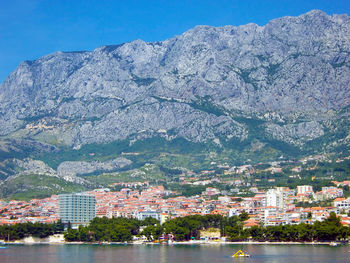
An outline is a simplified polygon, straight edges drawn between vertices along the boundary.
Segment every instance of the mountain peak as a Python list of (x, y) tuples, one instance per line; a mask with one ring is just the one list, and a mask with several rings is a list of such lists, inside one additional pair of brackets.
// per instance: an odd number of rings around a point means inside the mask
[(317, 9), (313, 9), (315, 10), (312, 10), (300, 16), (325, 16), (329, 17), (328, 16), (324, 11)]
[(156, 136), (162, 136), (168, 139), (181, 138), (196, 142), (231, 140), (243, 141), (252, 136), (248, 124), (241, 118), (253, 118), (265, 124), (258, 127), (267, 137), (296, 145), (300, 145), (323, 136), (332, 118), (327, 112), (344, 110), (350, 103), (350, 62), (349, 27), (341, 23), (329, 23), (330, 19), (344, 19), (340, 16), (330, 17), (320, 10), (314, 10), (298, 17), (285, 17), (271, 21), (265, 26), (251, 25), (218, 27), (198, 26), (172, 39), (161, 42), (148, 43), (138, 40), (118, 45), (103, 46), (91, 52), (60, 52), (51, 54), (30, 63), (23, 63), (0, 87), (0, 136), (23, 137), (57, 145), (76, 146), (94, 143), (105, 143), (120, 140), (140, 140)]

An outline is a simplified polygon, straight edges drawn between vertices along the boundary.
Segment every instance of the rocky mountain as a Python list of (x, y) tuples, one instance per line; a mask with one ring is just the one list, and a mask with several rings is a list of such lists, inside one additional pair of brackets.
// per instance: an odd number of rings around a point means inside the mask
[(350, 19), (348, 15), (328, 15), (321, 11), (315, 10), (297, 17), (285, 17), (273, 20), (264, 26), (253, 24), (220, 27), (198, 26), (176, 37), (160, 42), (148, 43), (140, 40), (113, 46), (103, 46), (92, 51), (72, 52), (57, 52), (32, 61), (24, 61), (0, 86), (0, 127), (2, 160), (12, 157), (12, 152), (25, 156), (20, 145), (32, 145), (35, 153), (59, 151), (63, 148), (79, 150), (84, 145), (95, 145), (126, 141), (130, 144), (150, 138), (162, 137), (167, 141), (182, 138), (189, 142), (209, 144), (234, 149), (237, 144), (246, 145), (255, 151), (253, 145), (270, 146), (283, 154), (283, 147), (290, 146), (302, 151), (314, 152), (349, 151), (350, 57)]
[[(139, 137), (170, 133), (171, 138), (180, 136), (193, 141), (207, 141), (217, 137), (246, 139), (248, 131), (245, 125), (234, 120), (231, 115), (255, 116), (267, 120), (266, 131), (278, 139), (287, 139), (290, 132), (297, 139), (312, 139), (324, 135), (324, 128), (320, 122), (330, 117), (332, 112), (348, 107), (350, 101), (349, 82), (350, 20), (347, 15), (328, 16), (320, 11), (312, 11), (299, 17), (286, 17), (274, 20), (262, 27), (252, 24), (237, 27), (229, 26), (217, 28), (206, 26), (199, 26), (181, 35), (162, 42), (149, 43), (139, 40), (115, 46), (105, 46), (90, 52), (58, 52), (33, 61), (25, 61), (5, 80), (0, 89), (0, 132), (2, 136), (24, 137), (49, 143), (77, 146), (90, 143), (101, 143), (124, 139), (132, 136)], [(201, 103), (222, 110), (216, 114), (198, 107)], [(288, 125), (289, 122), (298, 122), (298, 125)]]

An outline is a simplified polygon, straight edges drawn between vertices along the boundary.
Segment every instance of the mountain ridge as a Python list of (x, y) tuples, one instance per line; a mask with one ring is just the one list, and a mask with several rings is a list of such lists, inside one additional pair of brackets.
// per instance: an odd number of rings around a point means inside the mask
[[(32, 61), (23, 61), (0, 86), (0, 161), (12, 158), (46, 158), (39, 156), (54, 154), (61, 155), (60, 162), (95, 160), (88, 155), (79, 159), (76, 154), (92, 147), (94, 153), (99, 146), (115, 149), (99, 156), (103, 161), (121, 157), (121, 149), (126, 152), (136, 145), (142, 145), (142, 150), (147, 149), (141, 142), (147, 142), (161, 149), (162, 143), (174, 147), (173, 141), (199, 149), (202, 153), (214, 151), (223, 152), (233, 163), (240, 158), (239, 153), (247, 159), (260, 160), (255, 156), (261, 151), (260, 159), (272, 158), (298, 151), (300, 155), (317, 153), (344, 154), (349, 151), (350, 59), (350, 17), (346, 15), (328, 15), (318, 9), (296, 17), (284, 17), (272, 20), (264, 26), (253, 24), (220, 27), (198, 26), (168, 40), (156, 42), (137, 40), (117, 45), (101, 46), (92, 51), (56, 52)], [(144, 164), (149, 155), (151, 159), (156, 155), (148, 152), (145, 156), (133, 159), (133, 165)], [(67, 157), (62, 157), (60, 152), (66, 153)], [(188, 142), (175, 141), (181, 138)], [(75, 156), (73, 161), (68, 156)]]
[[(292, 114), (315, 115), (332, 110), (338, 110), (349, 105), (348, 86), (348, 79), (345, 75), (349, 70), (348, 66), (349, 38), (342, 30), (348, 32), (350, 27), (341, 26), (344, 21), (350, 24), (348, 15), (334, 15), (330, 17), (321, 11), (315, 10), (298, 17), (286, 17), (273, 20), (263, 26), (252, 24), (237, 27), (231, 26), (218, 27), (198, 26), (174, 38), (160, 42), (146, 42), (138, 40), (114, 46), (102, 46), (90, 52), (57, 52), (30, 62), (23, 62), (1, 85), (0, 91), (1, 113), (0, 118), (2, 135), (8, 135), (27, 124), (23, 130), (29, 130), (33, 127), (45, 129), (52, 126), (44, 124), (47, 116), (53, 124), (57, 121), (60, 127), (65, 127), (64, 121), (70, 122), (76, 118), (83, 122), (79, 128), (71, 130), (67, 137), (91, 136), (85, 135), (84, 131), (92, 126), (98, 129), (100, 119), (106, 127), (104, 117), (108, 115), (109, 120), (127, 113), (122, 108), (130, 108), (131, 112), (148, 111), (159, 115), (155, 109), (148, 109), (154, 105), (158, 110), (164, 105), (165, 111), (174, 113), (176, 120), (180, 119), (179, 107), (191, 116), (190, 123), (200, 116), (211, 126), (219, 122), (232, 127), (238, 124), (228, 119), (222, 121), (186, 105), (204, 98), (207, 103), (228, 111), (241, 111), (247, 115), (260, 113), (283, 115), (289, 119)], [(341, 75), (313, 80), (311, 76), (307, 76), (309, 67), (316, 67), (324, 56), (329, 60), (319, 70)], [(116, 139), (124, 139), (131, 135), (131, 131), (127, 131), (124, 137), (92, 140), (85, 138), (76, 143), (67, 138), (61, 138), (67, 146), (82, 143), (107, 142)], [(133, 130), (168, 130), (179, 126), (174, 119), (171, 127), (164, 122), (160, 125), (133, 127)], [(297, 24), (303, 25), (294, 30), (297, 40), (290, 36), (276, 40), (274, 31), (291, 33), (291, 28)], [(307, 93), (309, 102), (302, 96), (294, 96), (293, 89), (302, 91), (311, 85), (316, 93)], [(187, 139), (201, 141), (215, 137), (215, 132), (210, 132), (210, 137), (180, 134)], [(343, 45), (335, 55), (329, 46), (339, 36), (343, 38), (333, 45)], [(314, 29), (323, 26), (323, 39), (320, 32), (310, 32), (308, 36), (304, 34), (310, 26)], [(287, 46), (293, 41), (298, 44), (299, 38), (306, 38), (306, 46)], [(338, 33), (335, 37), (329, 36), (329, 26), (333, 31), (334, 24), (339, 24)], [(233, 132), (229, 135), (245, 139), (240, 127), (235, 127), (239, 134)], [(320, 58), (314, 58), (320, 50), (320, 45), (327, 54)], [(327, 83), (338, 86), (336, 92), (326, 88)], [(286, 73), (294, 73), (296, 78), (290, 79), (286, 78)], [(265, 50), (255, 49), (266, 43), (271, 43), (265, 46)], [(131, 123), (126, 123), (124, 129), (117, 131), (123, 133)], [(281, 54), (281, 46), (287, 50), (285, 54)], [(295, 87), (306, 78), (305, 84)], [(78, 111), (88, 106), (81, 115)], [(267, 97), (261, 94), (271, 90)], [(299, 113), (296, 104), (302, 105)], [(299, 62), (297, 56), (305, 57)], [(287, 67), (279, 69), (282, 63)], [(320, 38), (324, 43), (316, 43)], [(44, 123), (34, 122), (41, 119)], [(337, 67), (343, 70), (337, 73)], [(236, 60), (233, 64), (229, 60)], [(10, 108), (12, 112), (5, 112)], [(226, 118), (223, 113), (221, 119)], [(142, 121), (139, 117), (135, 121)], [(276, 102), (270, 97), (275, 97)]]

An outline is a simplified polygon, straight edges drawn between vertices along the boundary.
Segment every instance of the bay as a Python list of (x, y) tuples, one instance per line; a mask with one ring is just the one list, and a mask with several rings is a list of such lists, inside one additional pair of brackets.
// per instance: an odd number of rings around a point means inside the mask
[[(0, 263), (20, 263), (25, 262), (48, 263), (59, 263), (63, 262), (74, 263), (116, 262), (121, 263), (146, 263), (150, 262), (171, 263), (199, 262), (203, 263), (214, 262), (261, 262), (306, 263), (315, 262), (322, 263), (350, 262), (350, 246), (346, 245), (334, 247), (326, 245), (236, 245), (204, 244), (198, 245), (96, 245), (71, 245), (64, 244), (60, 245), (9, 245), (4, 248), (0, 249)], [(241, 258), (235, 259), (230, 256), (239, 249), (246, 251), (252, 256), (249, 258)]]

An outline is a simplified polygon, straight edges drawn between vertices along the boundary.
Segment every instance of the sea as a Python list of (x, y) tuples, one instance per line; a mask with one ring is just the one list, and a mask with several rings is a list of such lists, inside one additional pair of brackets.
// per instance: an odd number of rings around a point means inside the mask
[[(350, 245), (342, 245), (334, 247), (327, 245), (264, 245), (248, 244), (250, 245), (228, 244), (210, 244), (190, 245), (186, 244), (166, 245), (157, 245), (153, 244), (147, 245), (96, 245), (74, 244), (61, 244), (59, 245), (3, 245), (0, 249), (0, 263), (7, 263), (93, 263), (97, 262), (110, 263), (159, 263), (187, 263), (194, 262), (207, 263), (212, 262), (216, 263), (227, 262), (264, 262), (275, 263), (279, 262), (286, 263), (290, 262), (295, 263), (309, 263), (313, 262), (322, 263), (350, 262)], [(250, 258), (232, 258), (233, 254), (240, 249), (250, 254)]]

